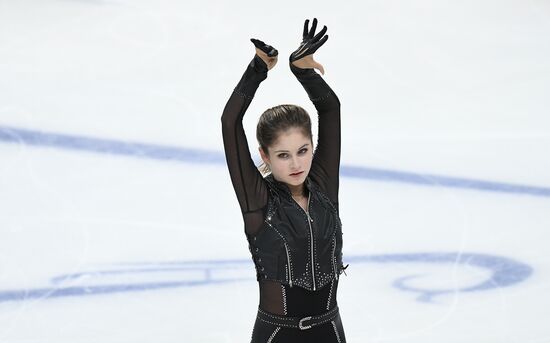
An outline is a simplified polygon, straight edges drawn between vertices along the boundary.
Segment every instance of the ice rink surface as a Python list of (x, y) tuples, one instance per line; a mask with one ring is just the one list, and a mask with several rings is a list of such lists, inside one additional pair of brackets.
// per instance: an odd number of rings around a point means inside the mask
[(314, 56), (326, 68), (324, 77), (342, 103), (342, 148), (340, 200), (346, 274), (341, 276), (337, 299), (348, 342), (444, 343), (550, 343), (550, 89), (550, 4), (546, 1), (337, 1), (311, 2), (88, 0), (0, 0), (0, 343), (60, 342), (249, 342), (259, 300), (258, 287), (240, 213), (223, 154), (220, 117), (225, 104), (255, 52), (249, 38), (258, 38), (279, 49), (279, 62), (260, 87), (243, 120), (253, 156), (259, 162), (254, 130), (258, 116), (267, 108), (283, 103), (301, 104), (312, 116), (316, 136), (316, 111), (288, 66), (288, 55), (300, 44), (304, 19), (316, 17), (328, 30), (329, 39)]

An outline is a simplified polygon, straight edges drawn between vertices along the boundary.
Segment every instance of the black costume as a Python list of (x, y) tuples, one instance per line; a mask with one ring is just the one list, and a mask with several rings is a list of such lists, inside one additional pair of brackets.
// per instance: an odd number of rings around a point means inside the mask
[(345, 342), (345, 336), (337, 305), (336, 296), (339, 276), (345, 268), (342, 263), (342, 233), (338, 210), (339, 167), (340, 161), (340, 103), (336, 95), (319, 74), (312, 69), (301, 69), (290, 64), (292, 71), (304, 88), (319, 113), (319, 138), (305, 186), (308, 192), (308, 212), (304, 211), (292, 197), (287, 184), (277, 181), (271, 173), (264, 179), (252, 160), (242, 123), (242, 119), (260, 83), (267, 78), (268, 67), (259, 56), (255, 55), (225, 106), (221, 120), (225, 153), (231, 178), (241, 209), (245, 225), (245, 232), (256, 269), (256, 274), (260, 289), (260, 301), (257, 318), (252, 332), (252, 342), (302, 342)]

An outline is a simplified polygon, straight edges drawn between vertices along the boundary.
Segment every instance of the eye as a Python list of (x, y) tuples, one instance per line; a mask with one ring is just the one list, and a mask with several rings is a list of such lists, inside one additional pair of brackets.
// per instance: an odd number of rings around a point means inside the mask
[(287, 153), (282, 153), (277, 156), (280, 158), (286, 158), (287, 157)]
[(308, 150), (309, 149), (305, 148), (300, 151), (302, 154), (305, 154)]

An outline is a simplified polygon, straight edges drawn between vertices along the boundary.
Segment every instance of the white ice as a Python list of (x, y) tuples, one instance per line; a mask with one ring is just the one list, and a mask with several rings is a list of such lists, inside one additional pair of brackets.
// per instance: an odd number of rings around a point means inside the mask
[[(316, 110), (288, 68), (288, 56), (300, 43), (304, 19), (317, 18), (330, 37), (314, 56), (326, 68), (324, 77), (341, 101), (343, 127), (340, 196), (346, 275), (341, 276), (337, 299), (348, 342), (424, 343), (428, 342), (535, 343), (550, 342), (550, 150), (550, 4), (539, 0), (471, 1), (321, 1), (315, 2), (88, 0), (0, 0), (0, 343), (39, 342), (249, 342), (259, 300), (258, 288), (237, 202), (224, 161), (220, 118), (224, 105), (255, 52), (249, 38), (259, 38), (279, 49), (279, 62), (259, 88), (244, 120), (252, 155), (259, 162), (255, 132), (257, 117), (267, 108), (283, 103), (301, 104), (312, 116), (316, 135)], [(351, 173), (381, 169), (385, 180)], [(414, 173), (418, 181), (404, 183), (395, 172)], [(162, 150), (182, 155), (162, 160)]]

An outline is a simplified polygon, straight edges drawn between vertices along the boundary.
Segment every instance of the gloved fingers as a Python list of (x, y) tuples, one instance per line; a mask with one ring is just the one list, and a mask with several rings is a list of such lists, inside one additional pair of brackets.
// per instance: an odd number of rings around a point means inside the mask
[(314, 17), (311, 28), (309, 28), (309, 19), (305, 19), (303, 34), (303, 40), (298, 48), (290, 55), (289, 59), (296, 67), (304, 69), (307, 68), (314, 68), (320, 70), (323, 75), (324, 73), (324, 67), (313, 59), (313, 55), (328, 39), (328, 35), (326, 35), (327, 29), (326, 24), (316, 35), (315, 33), (318, 22)]
[(312, 43), (316, 42), (326, 33), (327, 29), (326, 24), (321, 31), (316, 35), (312, 38), (310, 42)]
[(299, 59), (307, 55), (312, 54), (328, 40), (328, 35), (323, 36), (327, 30), (326, 25), (317, 35), (307, 42), (303, 42), (300, 46), (296, 51), (292, 53), (291, 58), (292, 61)]
[(250, 38), (251, 42), (256, 46), (254, 47), (261, 48), (261, 47), (266, 45), (265, 44), (263, 41), (253, 38)]
[(312, 23), (312, 26), (308, 33), (308, 38), (310, 39), (314, 37), (312, 36), (314, 36), (317, 25), (317, 20), (315, 17)]
[(278, 52), (276, 49), (262, 41), (251, 37), (250, 41), (254, 44), (256, 52), (255, 58), (259, 58), (267, 67), (269, 71), (276, 65), (278, 58)]
[(305, 40), (307, 38), (309, 29), (308, 30), (309, 19), (306, 19), (304, 24), (303, 33), (303, 39)]
[(308, 53), (310, 53), (312, 54), (317, 51), (317, 49), (321, 46), (327, 41), (329, 36), (327, 35), (326, 35), (319, 41), (315, 43), (308, 49)]
[(255, 45), (255, 47), (259, 49), (270, 57), (274, 57), (278, 55), (278, 51), (276, 49), (260, 40), (254, 38), (250, 38), (251, 42)]

